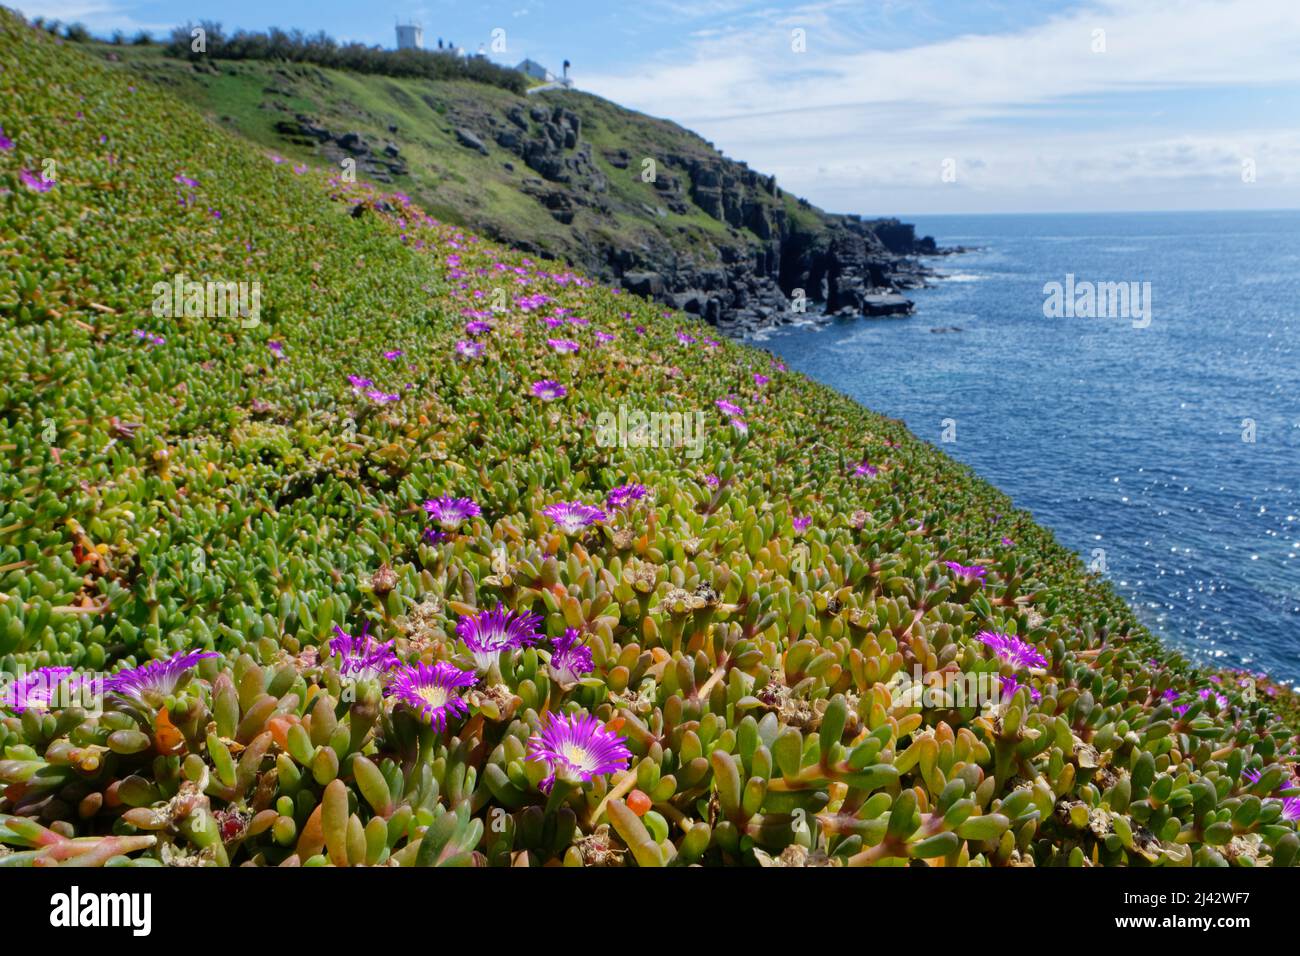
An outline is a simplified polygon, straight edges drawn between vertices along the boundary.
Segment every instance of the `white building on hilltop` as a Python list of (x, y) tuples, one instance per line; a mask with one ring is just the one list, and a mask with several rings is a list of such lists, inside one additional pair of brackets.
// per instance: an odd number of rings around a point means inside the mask
[(530, 59), (526, 59), (515, 67), (516, 70), (523, 73), (531, 78), (545, 82), (553, 82), (555, 78), (554, 74), (539, 63)]
[(397, 50), (410, 49), (423, 49), (422, 25), (414, 24), (398, 24), (396, 28)]

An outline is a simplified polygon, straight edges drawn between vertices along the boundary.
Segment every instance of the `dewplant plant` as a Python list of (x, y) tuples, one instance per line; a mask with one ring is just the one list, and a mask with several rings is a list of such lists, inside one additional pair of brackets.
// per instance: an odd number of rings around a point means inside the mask
[[(697, 322), (436, 221), (404, 197), (281, 160), (231, 138), (160, 91), (139, 87), (7, 13), (0, 13), (0, 319), (0, 656), (0, 866), (1099, 866), (1292, 866), (1300, 848), (1294, 697), (1263, 676), (1196, 668), (1159, 645), (1107, 585), (995, 490), (905, 430)], [(260, 283), (260, 314), (154, 313), (151, 288), (176, 279)], [(704, 416), (701, 445), (633, 431), (614, 444), (595, 440), (596, 418), (621, 409)]]

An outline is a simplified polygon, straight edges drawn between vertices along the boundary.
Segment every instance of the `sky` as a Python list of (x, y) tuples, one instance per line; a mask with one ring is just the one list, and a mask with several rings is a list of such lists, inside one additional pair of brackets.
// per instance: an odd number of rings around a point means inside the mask
[(443, 38), (512, 66), (527, 56), (557, 70), (569, 58), (577, 87), (694, 129), (728, 155), (777, 178), (778, 184), (830, 211), (877, 215), (1024, 212), (1300, 208), (1300, 0), (816, 0), (788, 3), (758, 0), (367, 0), (195, 0), (2, 0), (29, 15), (83, 23), (99, 34), (146, 29), (161, 35), (177, 24), (211, 18), (227, 28), (323, 30), (336, 38), (392, 46), (397, 19), (421, 22), (428, 46)]

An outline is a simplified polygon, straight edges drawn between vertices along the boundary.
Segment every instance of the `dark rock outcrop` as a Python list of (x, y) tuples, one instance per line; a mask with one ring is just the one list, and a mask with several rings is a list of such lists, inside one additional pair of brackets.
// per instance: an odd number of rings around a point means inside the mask
[[(448, 111), (445, 131), (459, 146), (495, 160), (513, 172), (516, 160), (530, 171), (515, 187), (540, 204), (555, 221), (574, 229), (574, 241), (558, 252), (511, 235), (490, 220), (475, 224), (487, 234), (544, 257), (559, 255), (630, 291), (696, 315), (730, 334), (745, 334), (774, 325), (815, 317), (908, 315), (913, 309), (904, 292), (924, 285), (929, 272), (916, 257), (943, 253), (930, 237), (918, 238), (912, 225), (893, 219), (866, 220), (854, 215), (829, 215), (802, 200), (787, 198), (774, 180), (720, 154), (709, 144), (674, 126), (679, 147), (667, 150), (639, 142), (603, 148), (597, 161), (590, 141), (583, 139), (583, 99), (562, 96), (558, 102), (536, 100), (495, 111), (457, 106)], [(400, 146), (388, 140), (376, 151), (358, 132), (335, 133), (303, 115), (282, 123), (280, 132), (300, 142), (318, 144), (328, 157), (351, 156), (369, 176), (385, 183), (405, 171)], [(636, 188), (611, 190), (609, 176), (624, 176)], [(721, 228), (701, 229), (700, 213), (716, 221)]]

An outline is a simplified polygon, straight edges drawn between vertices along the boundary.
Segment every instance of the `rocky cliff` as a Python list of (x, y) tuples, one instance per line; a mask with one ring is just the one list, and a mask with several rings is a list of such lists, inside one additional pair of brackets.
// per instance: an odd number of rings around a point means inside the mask
[(358, 176), (401, 188), (441, 215), (539, 256), (562, 259), (635, 292), (698, 315), (730, 334), (742, 334), (812, 313), (876, 316), (910, 313), (906, 291), (924, 283), (927, 271), (918, 258), (941, 252), (930, 237), (918, 237), (910, 223), (827, 213), (781, 189), (774, 179), (727, 157), (693, 132), (581, 92), (556, 90), (525, 97), (481, 84), (408, 80), (346, 73), (300, 64), (253, 62), (190, 63), (145, 50), (110, 48), (104, 55), (203, 106), (221, 123), (293, 158), (345, 167), (351, 159)]

